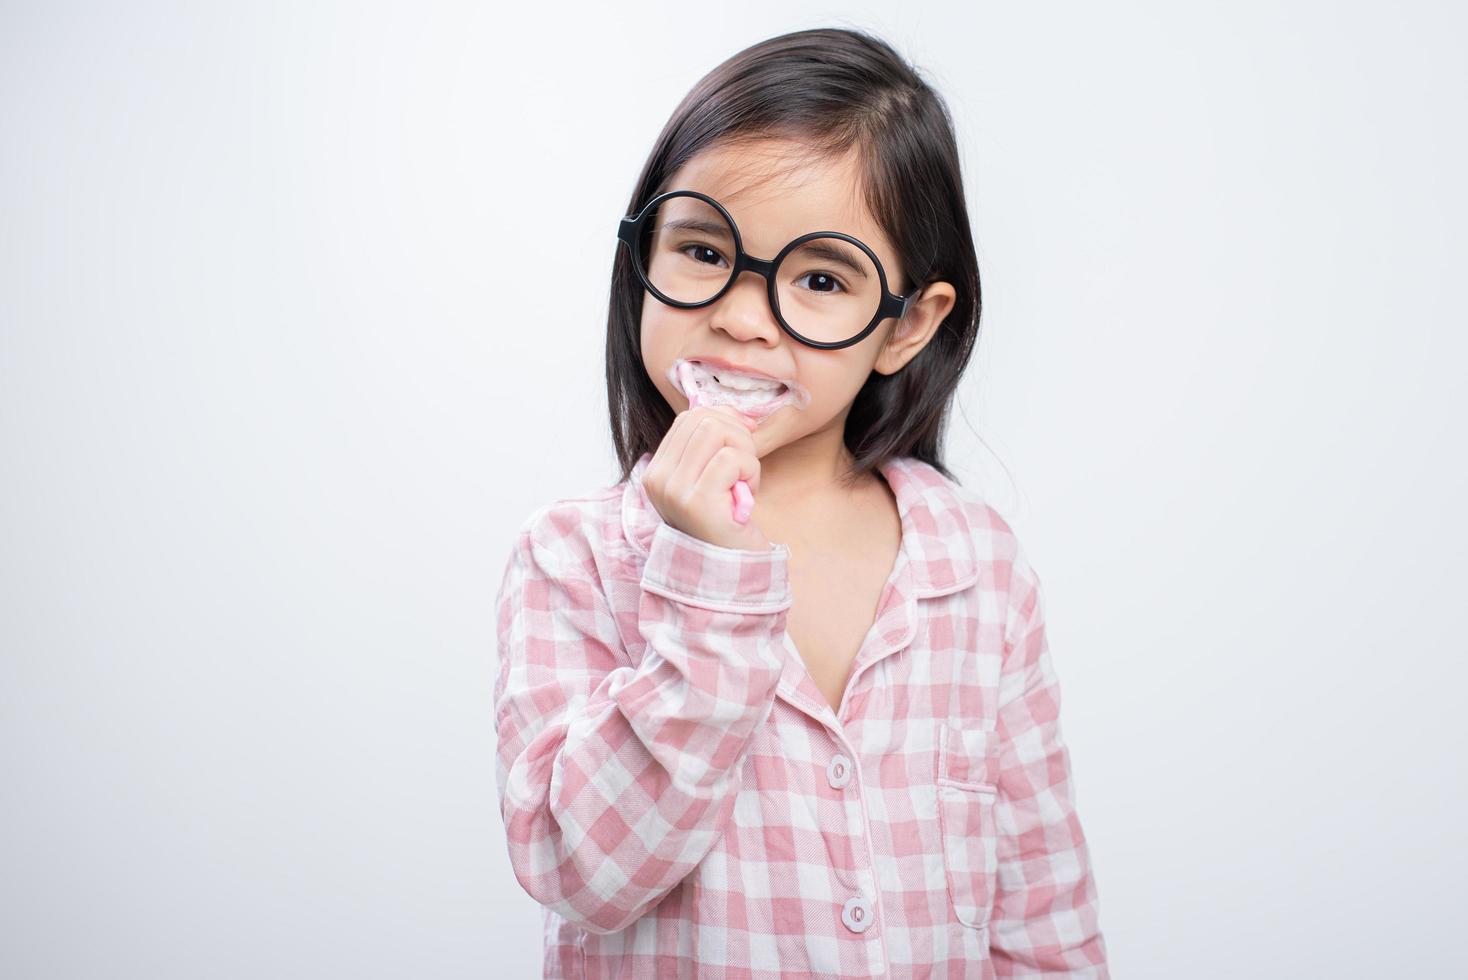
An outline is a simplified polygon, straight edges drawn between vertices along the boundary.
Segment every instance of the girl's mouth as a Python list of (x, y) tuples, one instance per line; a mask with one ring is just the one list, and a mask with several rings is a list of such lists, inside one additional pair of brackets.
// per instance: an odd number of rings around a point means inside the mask
[(775, 380), (709, 365), (695, 359), (678, 358), (668, 369), (667, 378), (693, 404), (695, 392), (685, 391), (680, 379), (680, 366), (686, 362), (691, 369), (690, 375), (701, 403), (714, 405), (727, 404), (753, 420), (760, 421), (787, 405), (803, 410), (809, 403), (811, 397), (805, 388), (792, 380)]

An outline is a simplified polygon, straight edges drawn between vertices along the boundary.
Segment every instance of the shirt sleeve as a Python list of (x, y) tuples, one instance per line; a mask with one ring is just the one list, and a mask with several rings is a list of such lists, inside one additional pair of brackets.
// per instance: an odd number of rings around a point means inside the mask
[(709, 852), (730, 818), (750, 737), (768, 718), (784, 661), (783, 636), (793, 599), (788, 576), (789, 546), (774, 543), (768, 552), (723, 548), (662, 523), (653, 536), (641, 580), (637, 620), (646, 645), (638, 663), (632, 664), (601, 586), (579, 563), (560, 559), (526, 527), (512, 550), (496, 602), (499, 661), (495, 690), (497, 781), (511, 864), (521, 885), (538, 902), (591, 932), (606, 933), (624, 929), (671, 891)]
[(1060, 691), (1046, 640), (1044, 606), (1038, 579), (1021, 550), (1014, 561), (1010, 603), (1015, 618), (999, 684), (999, 730), (1002, 748), (996, 815), (998, 835), (998, 884), (990, 926), (991, 955), (998, 977), (1109, 978), (1104, 940), (1099, 928), (1097, 893), (1087, 845), (1075, 807), (1069, 757), (1059, 725)]

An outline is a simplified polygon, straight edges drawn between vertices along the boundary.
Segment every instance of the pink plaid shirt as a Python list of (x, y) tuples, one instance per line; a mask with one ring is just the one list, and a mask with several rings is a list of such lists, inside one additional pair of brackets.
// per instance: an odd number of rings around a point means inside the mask
[(902, 545), (836, 713), (825, 701), (787, 633), (789, 546), (776, 543), (765, 553), (714, 546), (665, 524), (641, 487), (647, 453), (624, 482), (542, 507), (520, 529), (497, 598), (497, 780), (511, 863), (519, 883), (544, 907), (546, 978), (871, 978), (1108, 977), (1096, 890), (1058, 721), (1059, 691), (1048, 650), (1039, 580), (1009, 526), (994, 510), (923, 462), (904, 457), (881, 468), (901, 511)]

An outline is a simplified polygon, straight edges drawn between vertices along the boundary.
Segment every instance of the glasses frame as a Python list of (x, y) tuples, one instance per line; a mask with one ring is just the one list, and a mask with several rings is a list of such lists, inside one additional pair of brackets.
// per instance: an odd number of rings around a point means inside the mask
[[(873, 250), (858, 239), (848, 234), (832, 231), (811, 232), (792, 240), (772, 259), (760, 259), (745, 252), (737, 224), (724, 206), (707, 194), (690, 190), (674, 190), (660, 194), (645, 204), (638, 213), (620, 218), (617, 236), (619, 241), (628, 245), (633, 268), (645, 288), (662, 303), (675, 308), (686, 309), (700, 308), (714, 303), (730, 289), (745, 270), (764, 276), (771, 310), (782, 329), (795, 340), (809, 347), (825, 350), (841, 349), (857, 344), (870, 334), (884, 318), (904, 316), (922, 287), (918, 284), (907, 295), (896, 295), (889, 290), (884, 268)], [(807, 241), (826, 237), (833, 237), (857, 246), (870, 258), (878, 273), (881, 296), (875, 316), (860, 332), (847, 340), (831, 342), (816, 341), (803, 336), (786, 322), (779, 309), (778, 290), (774, 274), (782, 260), (792, 251)], [(675, 301), (659, 291), (649, 280), (642, 267), (638, 244), (643, 228), (657, 206), (669, 199), (680, 196), (693, 197), (713, 206), (729, 224), (734, 236), (735, 254), (729, 279), (711, 298), (696, 302)]]

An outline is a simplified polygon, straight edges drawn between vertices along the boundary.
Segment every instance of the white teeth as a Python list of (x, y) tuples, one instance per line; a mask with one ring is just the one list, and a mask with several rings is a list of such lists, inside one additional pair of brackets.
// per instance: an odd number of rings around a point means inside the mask
[(722, 391), (737, 404), (753, 404), (771, 401), (781, 393), (776, 389), (758, 389), (742, 390), (722, 387), (717, 385), (714, 387)]
[(744, 391), (760, 391), (764, 390), (777, 391), (783, 384), (777, 380), (754, 377), (721, 370), (716, 373), (710, 373), (714, 380), (722, 386), (730, 389)]
[(786, 386), (777, 379), (751, 375), (725, 368), (717, 368), (696, 361), (692, 363), (696, 370), (706, 379), (706, 383), (711, 383), (726, 390), (742, 392), (764, 392), (777, 393)]
[(679, 359), (670, 366), (667, 373), (668, 380), (693, 404), (729, 405), (746, 414), (766, 415), (787, 403), (801, 410), (809, 403), (809, 394), (796, 383), (714, 367), (699, 361)]

